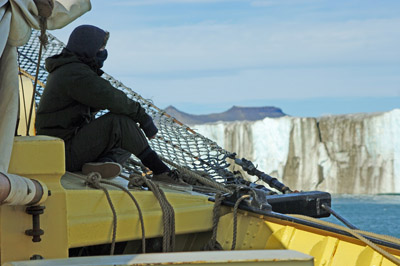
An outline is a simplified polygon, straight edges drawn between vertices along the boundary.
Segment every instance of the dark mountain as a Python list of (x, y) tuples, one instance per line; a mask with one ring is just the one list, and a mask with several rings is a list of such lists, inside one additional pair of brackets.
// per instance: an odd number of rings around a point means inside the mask
[(280, 108), (272, 107), (242, 107), (234, 106), (228, 110), (224, 112), (220, 113), (215, 113), (204, 115), (194, 115), (179, 111), (179, 110), (172, 106), (168, 106), (165, 110), (168, 114), (174, 117), (181, 122), (185, 124), (201, 124), (214, 122), (221, 121), (253, 121), (260, 120), (266, 117), (276, 118), (281, 117), (286, 115)]

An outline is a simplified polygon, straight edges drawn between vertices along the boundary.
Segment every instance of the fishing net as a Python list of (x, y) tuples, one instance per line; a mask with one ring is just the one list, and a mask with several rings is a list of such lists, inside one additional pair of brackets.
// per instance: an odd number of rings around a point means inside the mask
[[(104, 73), (102, 77), (109, 81), (114, 87), (125, 92), (132, 99), (140, 103), (147, 113), (152, 116), (159, 130), (156, 138), (150, 141), (150, 145), (159, 155), (163, 159), (174, 168), (179, 166), (224, 185), (235, 184), (249, 184), (249, 182), (244, 180), (239, 173), (229, 170), (229, 165), (227, 158), (234, 159), (235, 154), (227, 151), (222, 148), (215, 142), (197, 133), (188, 127), (167, 114), (161, 109), (155, 106), (151, 101), (144, 98), (108, 74)], [(26, 45), (18, 48), (20, 72), (32, 79), (36, 74), (37, 63), (39, 55), (40, 42), (39, 41), (40, 31), (33, 30), (30, 39)], [(48, 33), (49, 43), (42, 53), (38, 75), (38, 84), (36, 89), (35, 100), (37, 106), (43, 91), (46, 80), (48, 74), (44, 67), (44, 62), (47, 57), (60, 53), (65, 46), (62, 42), (52, 35)], [(137, 158), (133, 155), (124, 166), (125, 173), (141, 173), (146, 170)], [(97, 115), (102, 115), (107, 111), (102, 111)]]

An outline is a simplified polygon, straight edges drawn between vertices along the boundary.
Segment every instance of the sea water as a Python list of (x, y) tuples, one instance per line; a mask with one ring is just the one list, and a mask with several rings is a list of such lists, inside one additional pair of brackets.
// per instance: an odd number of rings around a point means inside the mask
[[(400, 194), (395, 195), (332, 195), (332, 208), (338, 213), (355, 226), (361, 230), (381, 234), (392, 236), (400, 238)], [(322, 219), (337, 224), (344, 225), (338, 220), (332, 216), (327, 218)]]

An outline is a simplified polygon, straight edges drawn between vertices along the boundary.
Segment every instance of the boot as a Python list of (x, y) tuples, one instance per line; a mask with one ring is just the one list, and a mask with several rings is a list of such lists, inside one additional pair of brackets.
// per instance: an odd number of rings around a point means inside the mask
[(102, 178), (107, 179), (111, 179), (120, 175), (122, 171), (122, 167), (120, 164), (113, 162), (93, 162), (89, 163), (85, 163), (82, 168), (82, 174), (87, 175), (92, 172), (96, 172), (100, 174)]

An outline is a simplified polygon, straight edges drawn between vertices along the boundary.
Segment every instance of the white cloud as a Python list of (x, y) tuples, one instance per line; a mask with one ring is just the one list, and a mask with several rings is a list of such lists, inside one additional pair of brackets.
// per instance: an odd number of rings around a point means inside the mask
[(254, 1), (251, 1), (251, 5), (255, 7), (270, 7), (286, 5), (301, 5), (319, 2), (321, 2), (321, 0), (258, 0)]
[(261, 25), (254, 24), (244, 25), (214, 24), (203, 24), (173, 27), (162, 27), (130, 31), (122, 31), (112, 32), (109, 48), (114, 65), (125, 66), (126, 70), (132, 69), (136, 73), (146, 74), (157, 73), (169, 73), (175, 71), (215, 71), (238, 70), (263, 67), (304, 66), (327, 64), (351, 64), (392, 63), (400, 61), (400, 52), (397, 48), (400, 38), (400, 34), (397, 30), (400, 26), (400, 19), (388, 19), (384, 20), (352, 21), (347, 22), (318, 24), (289, 24)]
[(118, 6), (143, 6), (158, 5), (179, 4), (200, 4), (211, 3), (232, 2), (247, 2), (250, 0), (133, 0), (135, 1), (129, 0), (131, 1), (116, 1), (112, 4)]
[(126, 1), (114, 1), (112, 5), (119, 6), (144, 6), (157, 5), (180, 4), (198, 4), (221, 3), (238, 3), (236, 2), (248, 3), (252, 6), (259, 7), (264, 7), (284, 5), (299, 5), (311, 3), (321, 2), (321, 0), (254, 0), (197, 0), (130, 0)]
[[(328, 12), (318, 13), (310, 19), (307, 12), (299, 18), (282, 18), (275, 16), (269, 17), (268, 8), (252, 8), (245, 19), (227, 16), (215, 18), (215, 14), (190, 20), (170, 19), (177, 14), (173, 12), (166, 17), (162, 13), (162, 20), (157, 20), (159, 13), (141, 14), (133, 28), (130, 11), (118, 17), (118, 24), (99, 21), (100, 15), (84, 16), (64, 32), (64, 42), (75, 25), (84, 24), (106, 25), (111, 32), (111, 37), (108, 45), (109, 57), (105, 65), (105, 70), (146, 97), (153, 99), (157, 105), (165, 106), (179, 102), (217, 103), (256, 99), (290, 98), (360, 96), (398, 96), (400, 92), (400, 78), (399, 74), (400, 51), (398, 47), (400, 40), (400, 19), (395, 16), (380, 16), (376, 15), (352, 16), (353, 10), (346, 10), (346, 15)], [(294, 3), (310, 3), (319, 0), (299, 0), (264, 1), (236, 0), (262, 6), (275, 5), (285, 5), (284, 10)], [(117, 3), (143, 5), (161, 5), (165, 3), (200, 3), (204, 0), (185, 1), (181, 0), (146, 0), (142, 1), (125, 1)], [(230, 2), (235, 0), (205, 0), (209, 2)], [(256, 10), (254, 18), (247, 16)], [(265, 11), (265, 16), (260, 15), (259, 10)], [(365, 17), (377, 17), (382, 19), (369, 19)], [(330, 15), (330, 20), (325, 19), (324, 15)], [(359, 19), (348, 20), (351, 16)]]

